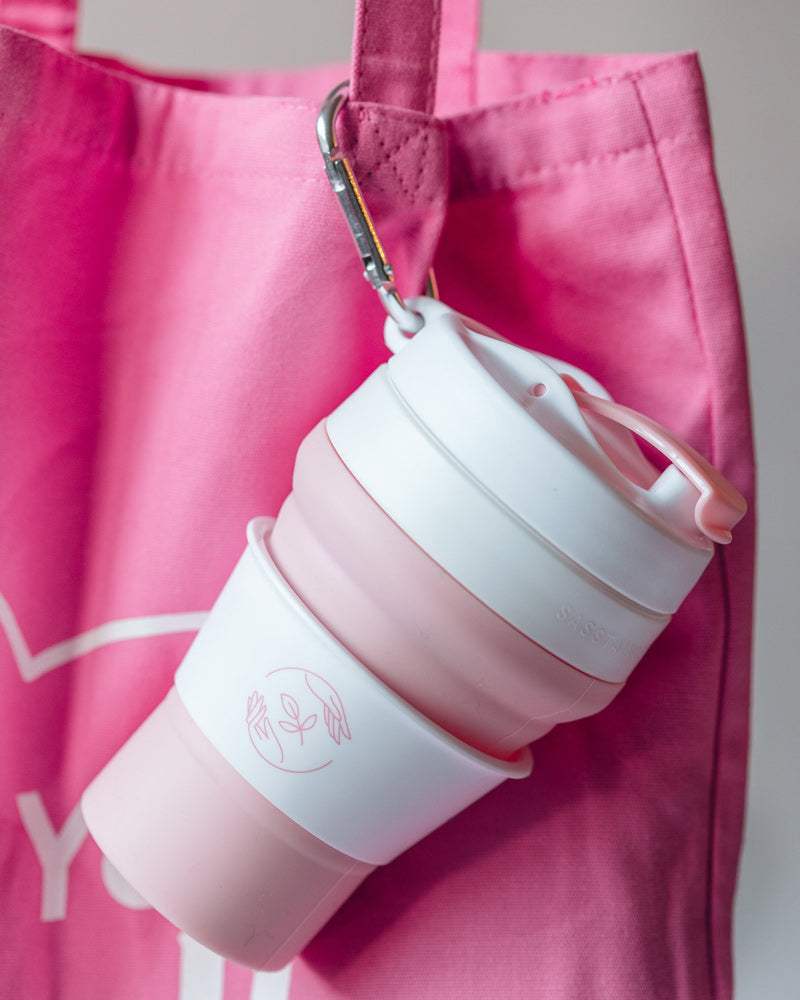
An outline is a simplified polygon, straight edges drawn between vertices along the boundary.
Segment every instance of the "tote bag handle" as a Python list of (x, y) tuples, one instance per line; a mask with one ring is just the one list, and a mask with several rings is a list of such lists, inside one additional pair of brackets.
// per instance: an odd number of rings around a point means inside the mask
[(353, 100), (381, 103), (432, 114), (446, 109), (443, 101), (436, 102), (436, 84), (440, 71), (447, 74), (447, 105), (469, 107), (475, 103), (477, 45), (480, 28), (480, 0), (374, 0), (357, 0), (353, 46), (350, 95)]
[[(480, 0), (451, 0), (443, 5), (443, 0), (357, 0), (352, 58), (351, 95), (353, 99), (397, 106), (433, 114), (438, 64), (448, 74), (448, 98), (463, 106), (474, 104), (475, 59), (479, 29)], [(31, 33), (60, 48), (73, 49), (77, 16), (77, 0), (0, 0), (0, 23)]]

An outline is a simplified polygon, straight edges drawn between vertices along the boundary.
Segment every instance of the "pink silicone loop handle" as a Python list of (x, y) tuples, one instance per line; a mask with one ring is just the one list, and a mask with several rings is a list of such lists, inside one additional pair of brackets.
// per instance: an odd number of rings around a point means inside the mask
[(731, 542), (731, 530), (745, 514), (747, 506), (743, 497), (713, 466), (689, 445), (655, 421), (623, 405), (583, 392), (567, 376), (567, 381), (581, 410), (604, 417), (621, 425), (648, 442), (668, 458), (700, 493), (694, 512), (696, 526), (712, 541), (722, 544)]

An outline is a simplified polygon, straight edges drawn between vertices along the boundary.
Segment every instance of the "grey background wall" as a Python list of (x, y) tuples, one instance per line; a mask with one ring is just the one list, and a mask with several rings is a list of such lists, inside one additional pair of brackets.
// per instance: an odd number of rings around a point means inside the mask
[[(736, 911), (737, 1000), (793, 1000), (800, 995), (800, 721), (800, 672), (795, 668), (800, 637), (797, 573), (800, 556), (800, 519), (794, 514), (800, 489), (800, 416), (798, 307), (800, 276), (800, 116), (798, 112), (800, 7), (794, 0), (571, 0), (533, 3), (522, 0), (485, 0), (483, 48), (580, 51), (646, 51), (699, 49), (707, 79), (721, 188), (727, 208), (747, 320), (760, 472), (760, 533), (752, 747), (746, 839)], [(117, 53), (159, 68), (221, 69), (287, 66), (347, 60), (352, 29), (352, 0), (137, 0), (82, 0), (81, 45), (87, 50)]]

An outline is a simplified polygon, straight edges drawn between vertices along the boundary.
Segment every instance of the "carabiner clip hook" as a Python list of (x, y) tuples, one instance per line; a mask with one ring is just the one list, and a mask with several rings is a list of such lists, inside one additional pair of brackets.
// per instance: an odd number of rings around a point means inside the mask
[(362, 261), (364, 276), (377, 291), (386, 310), (402, 330), (410, 334), (418, 332), (424, 324), (424, 317), (406, 306), (395, 284), (394, 273), (379, 238), (350, 165), (339, 147), (335, 131), (335, 121), (347, 98), (348, 81), (343, 81), (324, 99), (317, 120), (317, 138), (323, 157), (328, 178), (344, 212), (350, 230)]

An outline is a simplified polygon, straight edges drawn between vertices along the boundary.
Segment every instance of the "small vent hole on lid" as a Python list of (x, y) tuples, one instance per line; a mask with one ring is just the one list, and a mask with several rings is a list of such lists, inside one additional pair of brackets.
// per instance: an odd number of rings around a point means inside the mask
[(547, 386), (543, 383), (539, 382), (531, 385), (527, 389), (527, 393), (531, 396), (539, 398), (545, 395), (547, 391)]

